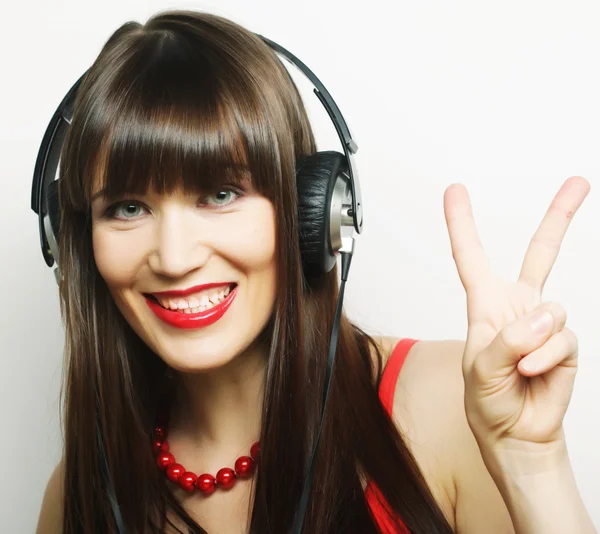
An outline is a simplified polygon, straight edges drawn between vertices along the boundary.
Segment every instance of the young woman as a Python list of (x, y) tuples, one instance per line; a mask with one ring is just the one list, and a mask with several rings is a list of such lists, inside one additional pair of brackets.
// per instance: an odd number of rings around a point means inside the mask
[[(291, 532), (318, 427), (330, 335), (338, 293), (338, 269), (320, 275), (303, 271), (299, 248), (295, 168), (317, 149), (300, 95), (279, 59), (261, 39), (238, 25), (217, 16), (185, 11), (158, 13), (145, 24), (125, 23), (108, 41), (81, 85), (61, 158), (60, 296), (66, 331), (66, 381), (64, 393), (64, 455), (47, 486), (38, 527), (39, 534), (116, 532), (120, 520), (127, 533), (198, 532), (225, 534)], [(577, 342), (561, 305), (542, 301), (542, 289), (568, 225), (590, 188), (584, 178), (572, 177), (560, 190), (530, 245), (517, 283), (496, 278), (482, 253), (465, 188), (454, 184), (445, 193), (445, 210), (454, 258), (467, 295), (469, 328), (466, 342), (372, 338), (342, 315), (335, 368), (304, 524), (305, 533), (585, 533), (595, 532), (577, 491), (561, 428), (577, 365)]]

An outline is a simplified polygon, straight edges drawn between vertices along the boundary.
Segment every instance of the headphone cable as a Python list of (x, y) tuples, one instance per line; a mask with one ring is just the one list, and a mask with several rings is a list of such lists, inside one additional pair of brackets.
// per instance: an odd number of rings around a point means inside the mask
[(354, 239), (352, 239), (352, 252), (341, 252), (341, 280), (331, 336), (329, 350), (325, 380), (325, 385), (319, 427), (309, 463), (308, 472), (304, 483), (303, 490), (296, 515), (292, 532), (295, 534), (301, 534), (308, 503), (313, 478), (314, 462), (319, 443), (322, 430), (327, 402), (329, 396), (330, 386), (338, 341), (343, 299), (354, 247)]

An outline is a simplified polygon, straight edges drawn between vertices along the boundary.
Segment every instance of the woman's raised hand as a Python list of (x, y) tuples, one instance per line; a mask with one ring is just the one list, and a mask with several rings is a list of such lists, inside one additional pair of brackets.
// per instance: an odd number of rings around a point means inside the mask
[(577, 367), (578, 348), (576, 335), (565, 326), (566, 313), (561, 304), (543, 301), (542, 292), (547, 278), (553, 266), (569, 224), (590, 190), (590, 184), (582, 177), (572, 177), (565, 182), (552, 201), (526, 252), (519, 277), (515, 282), (504, 280), (495, 274), (486, 257), (476, 229), (469, 196), (464, 186), (455, 184), (447, 188), (444, 197), (444, 208), (453, 256), (467, 299), (468, 330), (463, 359), (463, 374), (465, 382), (465, 407), (469, 424), (483, 452), (506, 450), (520, 452), (531, 458), (531, 451), (543, 455), (545, 450), (563, 441), (562, 423), (571, 395)]

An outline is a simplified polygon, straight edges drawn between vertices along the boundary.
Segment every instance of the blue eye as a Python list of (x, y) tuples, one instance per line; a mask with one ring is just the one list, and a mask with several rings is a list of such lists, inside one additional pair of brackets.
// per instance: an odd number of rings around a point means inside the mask
[(106, 217), (121, 220), (129, 220), (137, 218), (140, 214), (140, 211), (144, 209), (140, 204), (134, 201), (124, 201), (122, 202), (116, 203), (109, 207), (106, 213)]
[(225, 189), (211, 195), (205, 196), (205, 204), (212, 205), (218, 207), (226, 206), (236, 200), (240, 195), (234, 191), (230, 189)]

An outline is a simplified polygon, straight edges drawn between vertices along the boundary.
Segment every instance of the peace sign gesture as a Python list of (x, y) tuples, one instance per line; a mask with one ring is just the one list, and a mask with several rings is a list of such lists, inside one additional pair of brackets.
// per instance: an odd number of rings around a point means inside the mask
[(590, 184), (582, 177), (571, 177), (562, 186), (551, 203), (527, 250), (518, 280), (514, 282), (505, 281), (495, 274), (486, 257), (476, 229), (468, 194), (464, 186), (456, 184), (449, 187), (444, 194), (444, 208), (453, 256), (467, 299), (468, 330), (463, 359), (463, 374), (465, 381), (465, 407), (470, 426), (479, 444), (494, 449), (509, 447), (527, 450), (562, 440), (562, 423), (571, 395), (577, 367), (577, 338), (566, 326), (566, 313), (560, 304), (542, 301), (543, 288), (558, 255), (562, 241), (572, 218), (590, 190)]

